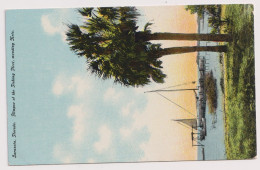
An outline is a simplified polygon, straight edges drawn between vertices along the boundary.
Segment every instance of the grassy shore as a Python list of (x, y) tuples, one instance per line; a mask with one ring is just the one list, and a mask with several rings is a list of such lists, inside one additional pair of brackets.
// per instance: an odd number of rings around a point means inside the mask
[(223, 26), (220, 33), (229, 33), (233, 35), (233, 41), (228, 44), (228, 51), (224, 56), (224, 94), (225, 98), (224, 100), (225, 112), (225, 142), (227, 159), (248, 159), (256, 156), (256, 123), (255, 100), (255, 71), (254, 48), (253, 5), (223, 5), (222, 10), (222, 17), (229, 20), (228, 25)]

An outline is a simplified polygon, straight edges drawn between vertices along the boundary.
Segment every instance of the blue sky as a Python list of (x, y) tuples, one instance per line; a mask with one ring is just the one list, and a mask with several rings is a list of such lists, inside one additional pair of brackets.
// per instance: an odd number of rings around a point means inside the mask
[[(147, 160), (160, 160), (160, 155), (170, 149), (166, 148), (171, 145), (171, 139), (165, 146), (165, 142), (157, 143), (161, 140), (168, 140), (171, 132), (159, 132), (167, 120), (167, 128), (171, 128), (170, 115), (157, 117), (161, 111), (169, 111), (169, 103), (142, 93), (159, 86), (154, 84), (143, 88), (128, 88), (114, 84), (112, 80), (101, 80), (87, 72), (84, 58), (78, 58), (74, 53), (70, 51), (65, 39), (65, 33), (66, 27), (64, 23), (81, 23), (81, 19), (74, 9), (47, 9), (45, 10), (11, 10), (6, 12), (6, 35), (14, 29), (15, 39), (16, 95), (17, 118), (13, 119), (9, 118), (9, 128), (14, 119), (17, 123), (17, 158), (13, 159), (9, 153), (9, 164), (49, 164), (72, 163), (117, 162), (129, 162)], [(7, 38), (7, 68), (10, 67), (10, 45)], [(143, 21), (150, 20), (142, 16), (138, 24), (143, 25)], [(9, 136), (9, 152), (12, 152), (11, 138)], [(10, 69), (7, 73), (7, 82), (10, 82)], [(151, 148), (155, 148), (154, 152), (159, 154), (153, 156)], [(169, 155), (167, 159), (162, 158), (162, 160), (174, 160)], [(11, 89), (8, 85), (7, 94), (10, 95)], [(11, 100), (8, 100), (8, 107), (11, 108)], [(160, 109), (167, 103), (164, 110)]]
[[(145, 103), (145, 97), (134, 97), (140, 95), (133, 93), (133, 89), (115, 85), (111, 80), (103, 81), (87, 73), (84, 59), (78, 57), (70, 51), (64, 39), (64, 22), (74, 22), (78, 20), (75, 10), (65, 9), (67, 10), (20, 10), (7, 12), (7, 32), (12, 29), (15, 31), (16, 73), (16, 99), (18, 130), (17, 142), (18, 154), (15, 164), (37, 163), (41, 164), (50, 163), (88, 162), (96, 161), (100, 162), (117, 161), (136, 161), (142, 155), (142, 151), (134, 145), (147, 140), (149, 135), (145, 128), (141, 128), (133, 135), (131, 140), (124, 140), (120, 135), (120, 128), (126, 126), (130, 126), (133, 121), (128, 117), (134, 106), (141, 110)], [(124, 103), (129, 103), (125, 107)]]

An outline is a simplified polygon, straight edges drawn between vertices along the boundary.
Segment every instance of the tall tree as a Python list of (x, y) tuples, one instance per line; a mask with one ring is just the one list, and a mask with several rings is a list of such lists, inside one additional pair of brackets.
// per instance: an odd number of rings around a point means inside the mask
[(149, 27), (152, 23), (147, 23), (142, 31), (138, 31), (137, 20), (139, 14), (136, 8), (132, 7), (120, 7), (116, 8), (84, 8), (77, 10), (84, 18), (84, 23), (80, 26), (73, 24), (68, 25), (69, 29), (67, 32), (67, 40), (70, 47), (78, 56), (83, 56), (87, 59), (88, 69), (92, 73), (104, 79), (113, 78), (116, 83), (128, 86), (142, 86), (150, 83), (151, 79), (158, 83), (163, 83), (166, 75), (162, 73), (161, 68), (162, 68), (160, 58), (164, 55), (200, 51), (209, 51), (222, 52), (226, 51), (226, 46), (206, 47), (175, 47), (162, 49), (160, 44), (152, 44), (149, 40), (193, 40), (216, 41), (228, 41), (232, 38), (228, 35), (194, 34), (157, 33), (151, 33)]

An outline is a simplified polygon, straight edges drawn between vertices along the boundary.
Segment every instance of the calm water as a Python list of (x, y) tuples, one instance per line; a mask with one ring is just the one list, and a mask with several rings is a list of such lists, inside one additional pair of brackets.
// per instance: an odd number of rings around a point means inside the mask
[[(207, 131), (207, 135), (204, 141), (200, 143), (204, 145), (205, 151), (205, 159), (207, 160), (226, 159), (225, 151), (224, 138), (224, 118), (222, 98), (224, 97), (222, 93), (220, 85), (221, 71), (221, 65), (219, 61), (218, 53), (212, 52), (199, 52), (198, 55), (200, 57), (205, 57), (206, 61), (207, 70), (206, 71), (208, 72), (212, 70), (213, 72), (213, 76), (216, 78), (217, 82), (217, 94), (218, 94), (216, 114), (209, 114), (208, 109), (208, 104), (206, 107), (206, 119)], [(204, 20), (201, 20), (197, 23), (199, 23), (199, 32), (202, 33), (209, 33), (210, 31), (210, 27), (209, 29), (207, 21), (209, 16), (205, 15)], [(200, 47), (201, 46), (206, 46), (204, 45), (210, 46), (217, 45), (217, 43), (213, 42), (199, 42)], [(202, 148), (198, 146), (198, 160), (202, 160)]]

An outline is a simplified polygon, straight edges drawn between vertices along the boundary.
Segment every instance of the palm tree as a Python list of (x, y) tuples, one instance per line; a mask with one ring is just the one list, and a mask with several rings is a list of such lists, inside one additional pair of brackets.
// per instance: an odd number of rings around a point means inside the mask
[(78, 56), (82, 56), (86, 57), (88, 66), (88, 70), (92, 73), (103, 79), (114, 78), (115, 83), (120, 83), (127, 86), (142, 86), (150, 83), (151, 79), (158, 83), (162, 83), (166, 75), (162, 73), (161, 68), (162, 61), (158, 60), (161, 56), (155, 52), (159, 50), (159, 45), (150, 43), (151, 42), (145, 41), (135, 42), (135, 39), (132, 37), (122, 38), (114, 36), (113, 39), (113, 43), (109, 44), (110, 41), (105, 37), (104, 38), (95, 36), (90, 33), (89, 34), (83, 33), (78, 25), (69, 25), (69, 30), (67, 33), (67, 40), (69, 41), (70, 47)]
[(66, 34), (68, 43), (72, 51), (73, 51), (79, 56), (83, 56), (87, 59), (88, 69), (92, 73), (104, 79), (113, 78), (114, 82), (129, 86), (142, 86), (150, 83), (151, 79), (158, 83), (163, 83), (166, 75), (161, 72), (162, 63), (159, 59), (164, 55), (200, 51), (209, 51), (222, 52), (226, 51), (226, 46), (206, 47), (183, 47), (161, 48), (160, 44), (152, 44), (149, 40), (184, 40), (229, 41), (231, 36), (227, 35), (195, 34), (185, 34), (163, 33), (151, 33), (149, 27), (152, 23), (147, 23), (142, 31), (137, 31), (138, 27), (136, 24), (139, 14), (136, 8), (132, 7), (119, 7), (117, 8), (82, 8), (77, 11), (85, 18), (85, 22), (80, 26), (73, 24), (68, 25), (69, 29)]

